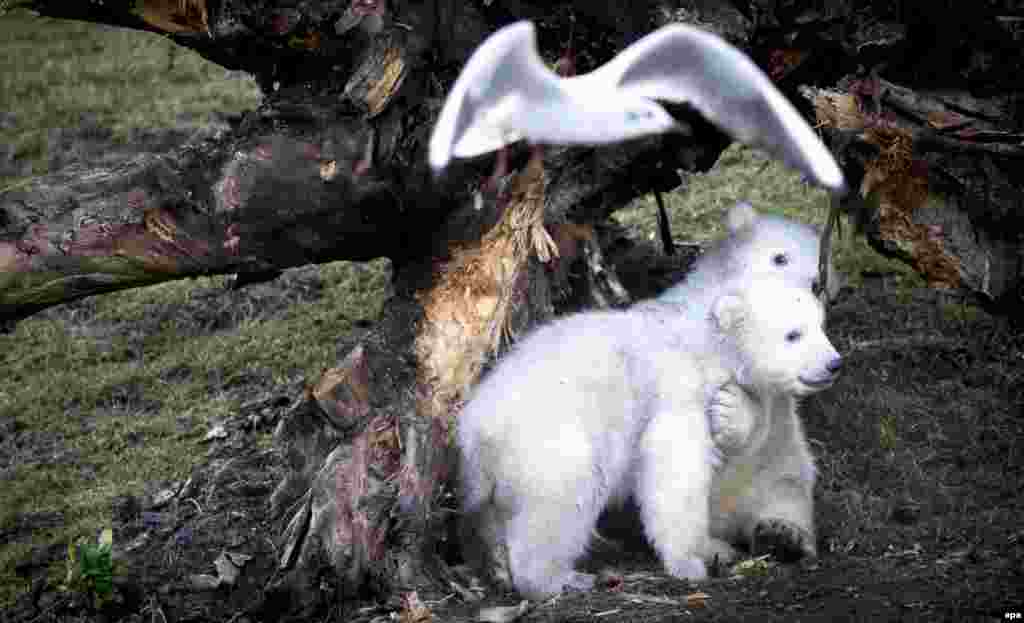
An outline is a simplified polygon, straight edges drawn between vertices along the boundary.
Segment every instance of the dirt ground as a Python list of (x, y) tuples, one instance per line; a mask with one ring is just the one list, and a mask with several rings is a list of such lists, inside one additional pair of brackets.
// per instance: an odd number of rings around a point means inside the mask
[[(608, 573), (606, 586), (590, 593), (571, 593), (531, 607), (518, 621), (931, 621), (1012, 620), (1024, 611), (1024, 543), (1021, 440), (1024, 421), (1024, 335), (992, 317), (934, 291), (893, 292), (880, 277), (857, 291), (849, 291), (830, 311), (829, 334), (847, 362), (838, 385), (805, 403), (802, 414), (818, 460), (817, 514), (820, 558), (812, 563), (761, 566), (742, 576), (730, 572), (696, 585), (666, 577), (648, 548), (629, 533), (636, 526), (627, 515), (608, 525), (620, 548), (604, 545), (585, 564)], [(271, 430), (297, 399), (298, 387), (263, 387), (226, 426), (185, 482), (154, 484), (146, 496), (119, 498), (112, 511), (115, 546), (114, 601), (97, 612), (79, 595), (58, 590), (45, 578), (48, 565), (61, 565), (67, 551), (60, 545), (40, 546), (15, 569), (34, 585), (2, 618), (7, 621), (351, 621), (427, 621), (396, 598), (389, 602), (347, 602), (325, 611), (293, 603), (276, 587), (279, 527), (267, 513), (267, 498), (283, 471), (277, 453), (250, 442), (254, 432)], [(417, 595), (435, 621), (472, 621), (482, 607), (516, 605), (515, 596), (489, 594), (481, 601), (465, 601), (454, 591)], [(215, 560), (224, 552), (252, 557), (234, 559), (241, 569), (235, 584), (205, 588), (197, 575), (218, 576)], [(64, 521), (57, 514), (25, 514), (1, 536), (5, 539), (27, 540), (35, 527)], [(0, 430), (25, 456), (33, 451), (27, 430)], [(332, 578), (321, 578), (322, 590), (339, 596), (343, 589)]]

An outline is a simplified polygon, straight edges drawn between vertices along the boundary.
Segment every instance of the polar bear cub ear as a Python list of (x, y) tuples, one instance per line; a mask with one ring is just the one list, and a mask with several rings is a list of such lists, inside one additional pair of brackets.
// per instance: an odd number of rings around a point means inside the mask
[(751, 204), (744, 201), (740, 201), (727, 212), (725, 223), (730, 234), (735, 235), (740, 231), (745, 229), (752, 228), (758, 218), (758, 214)]
[(747, 315), (746, 303), (744, 297), (735, 293), (726, 293), (715, 300), (712, 306), (711, 314), (718, 328), (722, 332), (732, 334), (745, 323)]

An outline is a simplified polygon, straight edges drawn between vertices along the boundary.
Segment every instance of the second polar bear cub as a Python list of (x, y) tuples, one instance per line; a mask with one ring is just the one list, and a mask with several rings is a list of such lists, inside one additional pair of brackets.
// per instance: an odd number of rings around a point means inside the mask
[[(819, 273), (820, 246), (822, 231), (818, 226), (775, 215), (758, 213), (749, 203), (739, 202), (728, 211), (724, 220), (727, 235), (710, 246), (696, 261), (691, 271), (682, 282), (666, 290), (657, 297), (658, 302), (685, 305), (684, 312), (692, 316), (700, 316), (706, 313), (709, 305), (721, 292), (722, 284), (740, 277), (751, 278), (756, 275), (779, 276), (805, 287), (819, 295), (821, 288)], [(830, 260), (827, 264), (827, 300), (835, 299), (840, 288), (840, 278)]]
[[(824, 334), (821, 303), (806, 289), (779, 279), (765, 278), (732, 285), (711, 304), (708, 316), (696, 320), (679, 314), (676, 305), (649, 304), (624, 311), (584, 312), (545, 325), (526, 337), (485, 377), (459, 416), (458, 433), (464, 517), (463, 533), (467, 557), (495, 579), (534, 599), (556, 593), (566, 586), (585, 588), (593, 584), (593, 576), (575, 572), (572, 565), (584, 551), (596, 521), (612, 494), (627, 486), (640, 506), (645, 532), (671, 575), (697, 580), (706, 576), (705, 560), (718, 550), (709, 532), (709, 497), (715, 461), (707, 415), (712, 398), (724, 384), (735, 383), (767, 402), (775, 395), (807, 395), (833, 383), (841, 359)], [(709, 323), (708, 331), (694, 331), (693, 322)]]

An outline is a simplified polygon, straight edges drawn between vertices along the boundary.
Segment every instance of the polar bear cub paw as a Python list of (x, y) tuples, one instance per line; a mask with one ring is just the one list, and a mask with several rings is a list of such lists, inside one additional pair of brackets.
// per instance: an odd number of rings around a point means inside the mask
[(754, 555), (770, 554), (778, 560), (785, 562), (791, 562), (806, 558), (812, 559), (817, 557), (816, 546), (812, 534), (803, 528), (783, 519), (761, 519), (754, 528), (751, 545), (751, 550)]
[(739, 552), (729, 543), (721, 539), (715, 538), (709, 538), (705, 546), (704, 559), (710, 564), (714, 566), (722, 566), (731, 564), (739, 560), (740, 556)]
[(742, 387), (735, 383), (727, 383), (717, 390), (707, 405), (706, 412), (713, 443), (718, 447), (727, 450), (743, 447), (754, 426), (752, 414), (756, 413), (757, 405)]
[(699, 558), (690, 558), (666, 563), (666, 568), (669, 574), (677, 578), (691, 580), (705, 580), (708, 576), (706, 565), (704, 561)]
[(704, 560), (708, 576), (713, 577), (722, 577), (730, 566), (741, 558), (740, 554), (737, 549), (727, 542), (717, 538), (711, 537), (706, 540), (702, 553), (702, 559)]
[(563, 586), (580, 591), (589, 591), (593, 589), (596, 584), (597, 575), (573, 571), (569, 575), (565, 581)]

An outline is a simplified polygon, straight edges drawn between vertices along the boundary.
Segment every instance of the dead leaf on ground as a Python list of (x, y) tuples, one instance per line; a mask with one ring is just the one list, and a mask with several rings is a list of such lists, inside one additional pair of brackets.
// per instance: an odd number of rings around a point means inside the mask
[(618, 608), (610, 610), (599, 612), (592, 615), (595, 618), (599, 618), (603, 617), (621, 613), (622, 610)]
[(629, 601), (636, 603), (644, 603), (664, 605), (680, 605), (679, 601), (667, 597), (636, 593), (626, 593), (624, 592), (619, 594)]
[(237, 579), (240, 569), (222, 552), (214, 562), (220, 581), (229, 585), (233, 585)]
[(398, 619), (400, 623), (422, 623), (432, 620), (433, 614), (430, 610), (420, 599), (416, 590), (403, 595), (401, 599), (402, 605), (402, 610)]
[[(150, 505), (151, 509), (155, 510), (167, 505), (173, 499), (177, 496), (184, 487), (182, 481), (176, 481), (166, 488), (159, 491), (153, 495)], [(190, 480), (185, 484), (192, 482)]]
[(233, 585), (237, 579), (241, 569), (252, 556), (234, 553), (224, 552), (213, 562), (216, 568), (221, 582), (229, 585)]
[(611, 592), (615, 592), (623, 590), (625, 583), (625, 579), (619, 570), (603, 569), (598, 575), (597, 582), (598, 586), (602, 587)]
[(205, 442), (209, 442), (214, 440), (223, 439), (228, 437), (228, 433), (223, 424), (217, 424), (212, 427), (204, 437), (202, 441)]
[(482, 594), (476, 593), (457, 582), (449, 580), (449, 585), (460, 597), (463, 601), (470, 602), (478, 601), (482, 598)]
[(508, 623), (517, 619), (527, 613), (530, 608), (530, 601), (524, 600), (515, 606), (483, 608), (479, 612), (476, 620), (487, 623)]
[(221, 578), (206, 574), (194, 574), (189, 576), (192, 588), (199, 590), (212, 590), (218, 588), (221, 582)]
[(208, 14), (205, 0), (144, 0), (135, 4), (132, 12), (148, 24), (166, 32), (175, 33), (204, 33), (209, 34)]

